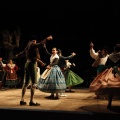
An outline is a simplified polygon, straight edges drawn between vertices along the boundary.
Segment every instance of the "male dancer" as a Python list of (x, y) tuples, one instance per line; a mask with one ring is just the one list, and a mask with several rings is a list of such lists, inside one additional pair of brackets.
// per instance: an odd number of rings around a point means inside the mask
[(38, 48), (39, 47), (43, 44), (44, 44), (48, 41), (46, 40), (51, 40), (53, 39), (52, 36), (48, 36), (47, 38), (43, 40), (39, 43), (36, 43), (36, 40), (33, 40), (29, 42), (25, 50), (26, 54), (26, 56), (27, 62), (26, 60), (24, 71), (25, 69), (24, 77), (24, 81), (22, 89), (22, 94), (21, 98), (20, 105), (24, 105), (28, 104), (24, 101), (24, 95), (25, 97), (26, 90), (29, 84), (29, 80), (31, 79), (31, 95), (29, 105), (32, 106), (39, 106), (40, 104), (36, 102), (35, 104), (34, 99), (35, 90), (37, 86), (37, 75), (36, 66), (36, 62), (39, 61), (41, 62), (42, 66), (46, 66), (45, 65), (42, 61), (39, 60), (40, 56)]

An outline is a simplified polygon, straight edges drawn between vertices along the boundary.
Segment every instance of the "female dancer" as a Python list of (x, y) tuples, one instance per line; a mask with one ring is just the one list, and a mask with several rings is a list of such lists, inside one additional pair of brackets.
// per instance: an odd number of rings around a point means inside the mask
[[(64, 69), (66, 65), (66, 64), (65, 60), (69, 60), (73, 58), (73, 57), (77, 54), (73, 52), (71, 55), (66, 57), (62, 55), (62, 52), (59, 48), (57, 53), (59, 56), (59, 58), (58, 65), (63, 73), (64, 73)], [(44, 45), (44, 48), (47, 54), (50, 54), (46, 47), (45, 43)], [(60, 92), (60, 96), (65, 97), (68, 95), (61, 93)]]
[[(59, 56), (57, 54), (58, 50), (57, 52), (57, 48), (52, 48), (52, 54), (48, 54), (50, 55), (50, 64), (45, 68), (47, 68), (43, 73), (38, 81), (38, 89), (44, 92), (52, 93), (50, 94), (52, 95), (48, 96), (48, 98), (53, 99), (59, 99), (59, 93), (64, 92), (65, 92), (66, 88), (65, 78), (59, 66), (58, 67)], [(56, 97), (55, 95), (56, 93)]]
[(7, 63), (5, 68), (6, 72), (6, 85), (9, 87), (13, 87), (17, 86), (19, 82), (17, 73), (18, 69), (18, 67), (15, 63), (14, 64), (12, 60), (9, 60), (9, 61), (8, 65)]
[(75, 67), (75, 64), (74, 63), (70, 63), (69, 60), (66, 60), (66, 66), (63, 73), (64, 73), (65, 78), (66, 82), (66, 86), (69, 88), (69, 92), (71, 92), (71, 87), (82, 83), (85, 81), (79, 76), (71, 70), (70, 69), (71, 67)]
[(90, 92), (94, 92), (97, 94), (95, 95), (104, 96), (108, 96), (108, 103), (107, 108), (110, 109), (111, 107), (113, 96), (120, 96), (120, 44), (116, 44), (118, 45), (115, 45), (114, 50), (114, 52), (110, 54), (107, 62), (106, 65), (108, 65), (108, 68), (98, 75), (93, 81), (90, 85), (89, 90), (90, 88)]

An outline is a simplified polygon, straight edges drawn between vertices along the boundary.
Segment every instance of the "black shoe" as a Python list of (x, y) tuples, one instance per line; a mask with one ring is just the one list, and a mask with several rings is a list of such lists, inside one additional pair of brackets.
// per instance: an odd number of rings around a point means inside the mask
[(48, 99), (54, 99), (54, 95), (50, 95), (50, 96), (45, 97)]
[(60, 98), (58, 97), (54, 97), (54, 100), (58, 100)]
[(20, 101), (20, 105), (26, 105), (27, 103), (23, 101)]
[(37, 103), (29, 102), (29, 106), (40, 106), (40, 104), (36, 102)]

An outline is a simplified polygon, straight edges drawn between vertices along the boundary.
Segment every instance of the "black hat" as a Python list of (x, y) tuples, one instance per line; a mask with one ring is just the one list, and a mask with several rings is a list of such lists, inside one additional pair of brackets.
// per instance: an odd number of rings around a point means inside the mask
[(114, 48), (115, 53), (116, 52), (120, 52), (120, 44), (116, 44)]
[(110, 48), (108, 46), (104, 46), (101, 48), (108, 52), (110, 51)]

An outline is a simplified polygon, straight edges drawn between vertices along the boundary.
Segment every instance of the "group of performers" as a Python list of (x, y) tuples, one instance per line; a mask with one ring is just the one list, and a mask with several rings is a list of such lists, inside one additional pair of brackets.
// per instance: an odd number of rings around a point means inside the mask
[[(60, 93), (64, 93), (65, 92), (67, 87), (69, 87), (80, 84), (84, 82), (84, 80), (76, 74), (70, 70), (68, 68), (72, 65), (68, 65), (68, 62), (64, 61), (67, 60), (71, 59), (77, 54), (73, 52), (70, 56), (66, 57), (62, 56), (62, 54), (61, 50), (56, 48), (57, 47), (52, 48), (52, 53), (49, 53), (46, 47), (46, 43), (50, 40), (54, 39), (53, 38), (52, 36), (48, 36), (47, 38), (43, 40), (39, 43), (38, 44), (36, 40), (32, 40), (26, 45), (28, 46), (24, 49), (25, 50), (18, 55), (20, 55), (24, 53), (26, 54), (26, 60), (24, 74), (24, 81), (22, 89), (22, 94), (20, 102), (20, 105), (24, 105), (28, 104), (24, 101), (24, 95), (25, 97), (26, 90), (29, 85), (30, 80), (31, 82), (31, 87), (30, 85), (31, 93), (29, 105), (32, 106), (39, 106), (40, 104), (34, 101), (34, 97), (35, 89), (37, 88), (41, 91), (45, 92), (50, 93), (50, 96), (47, 96), (47, 98), (57, 100), (55, 99), (59, 99), (60, 95)], [(50, 62), (48, 65), (44, 62), (41, 60), (38, 48), (40, 47), (41, 49), (40, 45), (41, 46), (45, 49), (46, 53), (50, 56)], [(41, 74), (39, 79), (37, 81), (37, 74), (36, 63), (38, 63), (45, 68), (45, 71)], [(66, 66), (67, 65), (69, 66)]]
[(116, 44), (114, 47), (114, 51), (113, 52), (109, 54), (109, 49), (107, 47), (103, 47), (101, 51), (95, 52), (94, 47), (93, 49), (94, 44), (92, 42), (90, 45), (90, 53), (91, 57), (95, 59), (95, 61), (92, 65), (92, 66), (97, 68), (97, 75), (93, 81), (91, 83), (89, 88), (90, 92), (95, 92), (96, 96), (99, 97), (103, 96), (108, 98), (108, 103), (107, 108), (110, 109), (112, 104), (112, 100), (114, 96), (120, 97), (120, 44)]
[(18, 73), (19, 68), (16, 64), (15, 60), (13, 59), (15, 58), (14, 53), (19, 46), (20, 39), (21, 35), (19, 27), (18, 26), (17, 30), (12, 31), (6, 30), (0, 31), (0, 81), (1, 85), (0, 88), (2, 88), (6, 86), (11, 87), (16, 87), (19, 83), (20, 82), (18, 76), (17, 71)]
[[(50, 67), (46, 69), (43, 73), (40, 79), (39, 78), (38, 87), (39, 89), (44, 92), (50, 92), (51, 94), (51, 95), (47, 97), (53, 99), (59, 99), (59, 94), (57, 93), (61, 93), (65, 92), (66, 88), (69, 87), (69, 91), (71, 91), (71, 86), (73, 86), (83, 83), (84, 80), (79, 76), (67, 68), (71, 68), (69, 67), (73, 65), (71, 64), (70, 66), (70, 62), (66, 61), (73, 58), (73, 57), (77, 54), (73, 52), (72, 55), (71, 55), (67, 57), (62, 56), (62, 52), (61, 50), (56, 48), (52, 48), (52, 54), (49, 53), (47, 49), (45, 44), (44, 43), (44, 47), (46, 51), (46, 52), (50, 57), (50, 65), (46, 67)], [(54, 93), (56, 93), (56, 97), (55, 98)], [(58, 56), (55, 58), (53, 57)]]
[[(83, 83), (84, 81), (80, 76), (75, 73), (69, 68), (74, 67), (75, 67), (75, 64), (70, 62), (69, 60), (73, 58), (76, 54), (74, 52), (70, 55), (66, 57), (62, 55), (62, 51), (59, 49), (55, 47), (53, 47), (51, 53), (47, 50), (46, 44), (48, 41), (53, 39), (54, 38), (50, 35), (39, 43), (37, 43), (36, 39), (34, 40), (30, 40), (27, 45), (23, 52), (20, 52), (20, 54), (17, 54), (16, 57), (20, 56), (21, 54), (25, 53), (26, 57), (26, 61), (24, 69), (24, 79), (22, 89), (22, 93), (20, 103), (20, 105), (24, 105), (28, 104), (24, 101), (24, 95), (25, 97), (26, 90), (30, 83), (30, 87), (31, 93), (29, 105), (32, 106), (39, 106), (40, 104), (34, 101), (35, 88), (36, 89), (37, 87), (40, 91), (50, 93), (50, 96), (47, 96), (47, 98), (56, 100), (60, 98), (60, 96), (66, 96), (62, 93), (66, 93), (67, 87), (70, 92), (72, 86), (75, 86)], [(95, 79), (91, 82), (89, 88), (90, 92), (95, 92), (95, 94), (98, 98), (102, 96), (108, 97), (108, 103), (107, 108), (111, 109), (112, 100), (114, 96), (120, 96), (120, 44), (116, 44), (114, 47), (114, 51), (110, 54), (109, 53), (109, 48), (105, 46), (100, 50), (97, 53), (94, 49), (94, 45), (91, 41), (90, 46), (90, 55), (95, 61), (92, 65), (92, 67), (96, 67), (97, 70)], [(13, 60), (10, 60), (6, 67), (5, 67), (7, 72), (6, 79), (7, 79), (6, 84), (18, 84), (14, 82), (16, 81), (11, 81), (11, 79), (17, 79), (17, 74), (14, 72), (18, 70), (17, 64), (13, 64)], [(46, 50), (46, 55), (50, 55), (50, 62), (48, 65), (44, 62), (41, 60), (39, 52), (40, 48), (44, 48), (45, 52)], [(41, 75), (40, 71), (40, 68), (38, 67), (38, 63), (39, 64), (46, 69), (44, 71)]]

